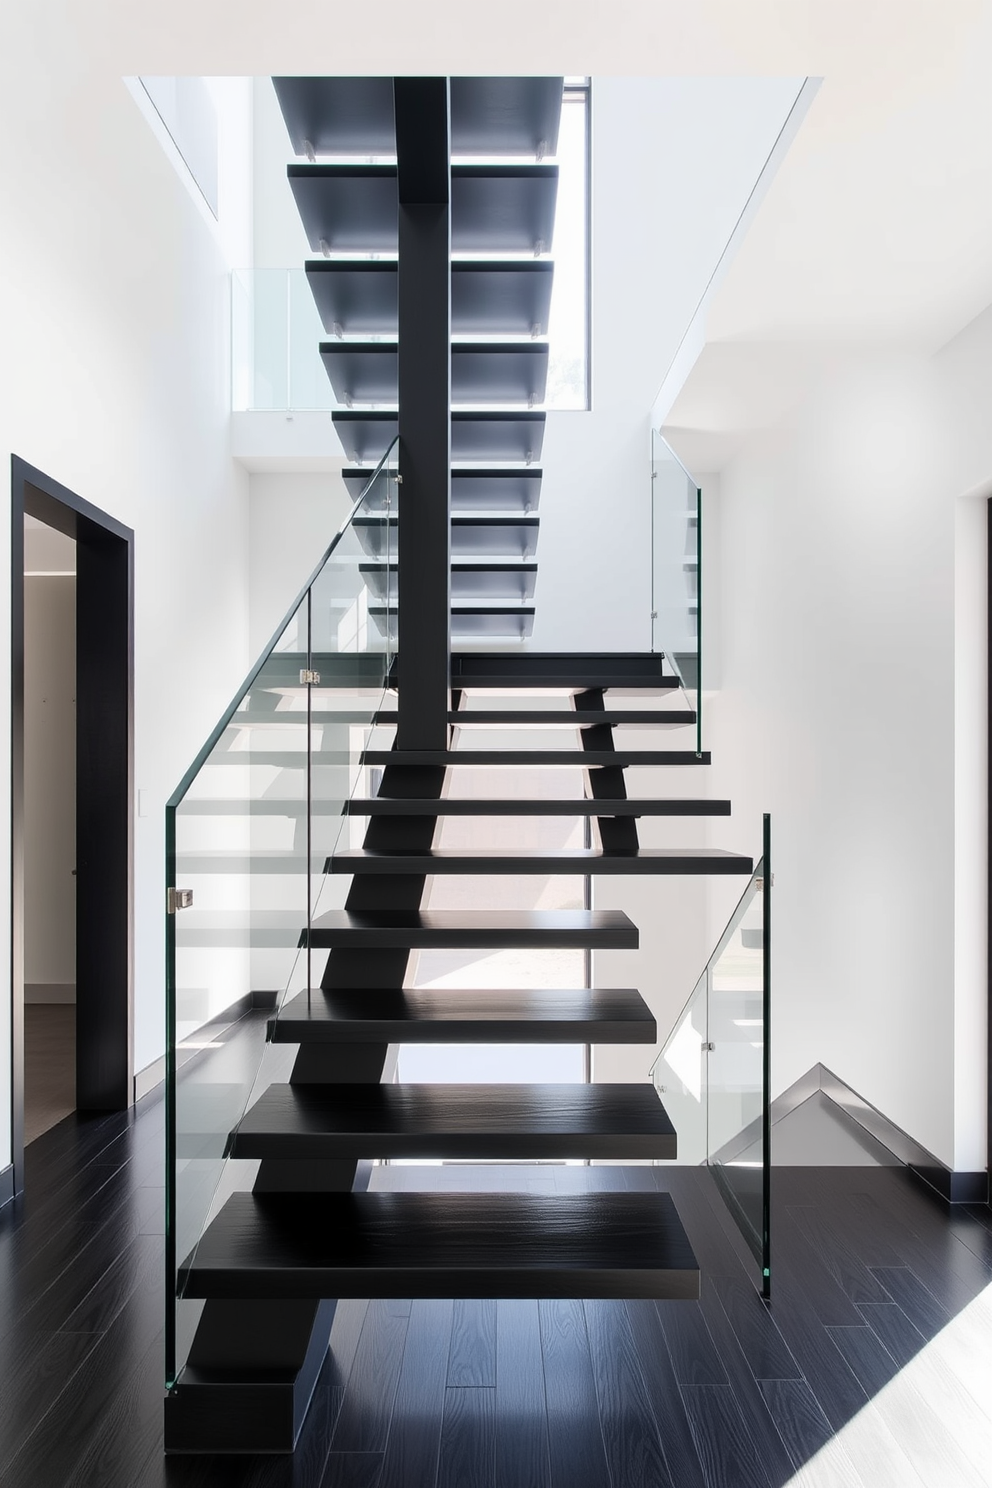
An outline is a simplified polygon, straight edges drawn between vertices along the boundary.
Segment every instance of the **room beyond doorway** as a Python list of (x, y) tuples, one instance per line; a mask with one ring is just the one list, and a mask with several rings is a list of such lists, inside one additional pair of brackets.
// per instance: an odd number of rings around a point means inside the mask
[(26, 1145), (75, 1109), (76, 925), (76, 721), (76, 545), (73, 538), (24, 513), (24, 712), (24, 1128)]
[[(12, 1146), (15, 1192), (23, 1187), (25, 1140), (38, 1133), (34, 1112), (30, 1132), (25, 1128), (25, 1077), (37, 1069), (34, 1033), (43, 1006), (54, 1010), (48, 1022), (65, 1024), (47, 1041), (50, 1055), (63, 1068), (74, 1044), (74, 1107), (82, 1114), (126, 1109), (133, 1100), (132, 1006), (133, 926), (133, 532), (15, 455), (11, 475), (12, 920), (11, 924)], [(55, 814), (66, 817), (65, 775), (74, 774), (73, 834), (50, 846), (49, 905), (29, 903), (26, 896), (37, 865), (36, 842), (29, 843), (28, 792), (37, 784), (37, 758), (27, 762), (31, 724), (25, 709), (33, 704), (26, 690), (26, 625), (36, 597), (27, 589), (47, 576), (41, 564), (25, 576), (25, 517), (75, 545), (75, 605), (63, 596), (61, 608), (75, 610), (75, 712), (74, 771), (61, 758), (62, 794)], [(68, 673), (68, 661), (54, 642), (43, 665), (54, 698), (57, 674)], [(70, 898), (75, 900), (74, 956), (65, 945)], [(51, 944), (39, 948), (36, 917), (48, 925)], [(62, 960), (52, 956), (59, 940)]]

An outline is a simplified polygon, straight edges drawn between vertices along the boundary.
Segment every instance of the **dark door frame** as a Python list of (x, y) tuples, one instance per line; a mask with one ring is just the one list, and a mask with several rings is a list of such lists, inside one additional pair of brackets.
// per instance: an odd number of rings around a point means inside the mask
[(12, 1155), (15, 1193), (23, 1188), (24, 1114), (24, 554), (23, 519), (27, 513), (77, 541), (76, 617), (77, 779), (76, 1086), (78, 1111), (125, 1110), (133, 1101), (133, 907), (134, 847), (133, 644), (134, 532), (15, 455), (11, 467), (11, 841)]

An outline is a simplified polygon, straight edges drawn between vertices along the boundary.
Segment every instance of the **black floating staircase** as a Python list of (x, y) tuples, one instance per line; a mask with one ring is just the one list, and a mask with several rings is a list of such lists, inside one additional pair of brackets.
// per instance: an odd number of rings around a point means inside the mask
[[(614, 727), (625, 727), (624, 710), (606, 707), (611, 659), (530, 655), (501, 661), (495, 684), (500, 708), (487, 708), (487, 685), (474, 675), (453, 715), (457, 732), (494, 711), (571, 731), (595, 747), (566, 755), (587, 782), (584, 800), (457, 799), (444, 791), (471, 752), (452, 747), (440, 763), (392, 749), (366, 758), (386, 761), (377, 795), (352, 801), (351, 811), (369, 818), (364, 848), (334, 853), (325, 870), (354, 875), (345, 908), (322, 914), (311, 925), (310, 946), (329, 952), (321, 986), (294, 996), (268, 1024), (269, 1039), (298, 1050), (290, 1081), (267, 1088), (230, 1135), (229, 1155), (260, 1162), (254, 1191), (228, 1200), (182, 1269), (186, 1297), (206, 1299), (202, 1338), (172, 1399), (172, 1438), (218, 1445), (216, 1401), (228, 1391), (230, 1367), (219, 1367), (216, 1336), (238, 1310), (241, 1323), (278, 1302), (281, 1332), (291, 1331), (278, 1369), (242, 1370), (240, 1405), (226, 1404), (240, 1441), (290, 1451), (308, 1401), (333, 1312), (326, 1299), (374, 1296), (693, 1298), (698, 1294), (698, 1268), (670, 1197), (661, 1193), (592, 1193), (576, 1196), (368, 1191), (374, 1159), (645, 1160), (676, 1157), (676, 1133), (651, 1084), (407, 1085), (392, 1083), (390, 1049), (402, 1043), (656, 1044), (656, 1022), (638, 991), (630, 988), (434, 989), (405, 986), (410, 953), (421, 948), (637, 948), (638, 928), (621, 911), (442, 911), (421, 906), (427, 876), (443, 873), (731, 873), (748, 876), (752, 860), (731, 853), (654, 851), (638, 846), (637, 816), (727, 814), (727, 801), (627, 799), (626, 769), (639, 763), (636, 750), (610, 751)], [(438, 820), (452, 812), (511, 816), (564, 811), (595, 816), (598, 845), (587, 852), (449, 854), (432, 847)], [(618, 691), (658, 675), (658, 657), (618, 657)], [(509, 769), (549, 757), (546, 751), (485, 752)], [(550, 676), (555, 690), (538, 712), (523, 706)], [(694, 751), (678, 751), (669, 760), (698, 767)], [(514, 670), (522, 674), (518, 697), (505, 696)], [(496, 660), (455, 657), (462, 669)], [(287, 800), (277, 808), (292, 816), (301, 803)]]
[[(166, 1442), (170, 1450), (292, 1451), (324, 1356), (336, 1299), (353, 1297), (694, 1298), (699, 1290), (698, 1266), (669, 1195), (652, 1192), (547, 1194), (386, 1192), (370, 1183), (376, 1159), (649, 1160), (676, 1156), (676, 1133), (651, 1084), (407, 1085), (392, 1082), (399, 1043), (656, 1044), (656, 1022), (640, 993), (630, 988), (443, 990), (407, 986), (411, 952), (434, 948), (637, 948), (638, 928), (618, 911), (436, 911), (424, 902), (428, 880), (440, 874), (751, 874), (752, 860), (731, 853), (642, 849), (638, 817), (728, 815), (730, 802), (626, 795), (628, 769), (700, 767), (710, 760), (692, 748), (694, 717), (658, 654), (551, 655), (508, 651), (453, 654), (447, 748), (370, 750), (363, 761), (377, 780), (349, 805), (367, 823), (363, 848), (333, 853), (325, 871), (353, 876), (344, 907), (292, 927), (280, 913), (253, 917), (244, 944), (303, 945), (328, 954), (320, 985), (293, 997), (269, 1025), (270, 1040), (297, 1050), (290, 1080), (265, 1090), (230, 1134), (227, 1154), (259, 1163), (253, 1191), (228, 1197), (180, 1268), (182, 1295), (205, 1304), (188, 1361), (166, 1404)], [(344, 401), (395, 399), (395, 348), (346, 338), (395, 333), (396, 264), (347, 255), (396, 252), (397, 166), (320, 163), (317, 153), (380, 155), (395, 150), (389, 79), (282, 79), (275, 84), (297, 151), (309, 161), (290, 167), (290, 180), (313, 250), (327, 255), (307, 270), (329, 336), (323, 359)], [(540, 336), (545, 331), (557, 168), (542, 161), (555, 150), (562, 79), (451, 79), (451, 152), (521, 158), (496, 166), (454, 164), (451, 179), (451, 250), (479, 254), (528, 253), (529, 258), (452, 264), (452, 315), (456, 334)], [(539, 391), (548, 352), (496, 341), (460, 349), (466, 394), (485, 402), (473, 378), (513, 378), (521, 409), (454, 408), (451, 415), (455, 635), (527, 635), (529, 627), (544, 412), (525, 406)], [(439, 820), (456, 814), (503, 817), (570, 814), (595, 820), (595, 847), (576, 852), (447, 852), (434, 846)], [(480, 801), (448, 796), (448, 786), (461, 770), (527, 771), (547, 766), (579, 771), (585, 799), (517, 799), (494, 788)], [(380, 458), (398, 431), (396, 409), (350, 407), (334, 414), (356, 495), (366, 462)], [(561, 729), (572, 748), (462, 748), (463, 728)], [(686, 744), (674, 750), (617, 748), (613, 731), (632, 727), (685, 730)], [(374, 524), (359, 517), (372, 608), (389, 597)], [(298, 821), (305, 807), (293, 788), (259, 806)], [(497, 594), (512, 562), (521, 585), (512, 602)], [(300, 760), (271, 753), (264, 761), (290, 773)], [(275, 681), (284, 695), (295, 683), (291, 663)], [(403, 702), (402, 658), (392, 679)]]
[[(549, 351), (547, 336), (554, 269), (547, 255), (552, 247), (559, 167), (542, 159), (556, 149), (562, 94), (561, 79), (451, 79), (451, 157), (480, 154), (503, 157), (499, 165), (453, 160), (451, 171), (451, 294), (452, 590), (451, 634), (456, 638), (523, 640), (533, 631), (540, 469)], [(373, 158), (397, 153), (391, 79), (276, 79), (276, 88), (294, 147), (309, 159), (289, 167), (289, 180), (312, 250), (326, 256), (307, 263), (306, 272), (326, 335), (319, 352), (338, 404), (333, 420), (348, 457), (359, 463), (344, 478), (357, 496), (366, 464), (381, 459), (398, 430), (398, 262), (366, 255), (397, 253), (399, 216), (397, 165)], [(370, 616), (394, 640), (395, 609), (386, 574), (369, 565)], [(374, 559), (383, 535), (381, 522), (368, 515), (355, 522)], [(364, 161), (319, 161), (317, 154), (365, 155)]]

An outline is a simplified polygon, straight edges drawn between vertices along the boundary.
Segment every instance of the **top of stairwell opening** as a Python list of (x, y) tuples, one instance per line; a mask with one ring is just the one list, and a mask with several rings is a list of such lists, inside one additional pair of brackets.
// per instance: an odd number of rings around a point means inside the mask
[[(395, 163), (395, 145), (385, 131), (379, 141), (365, 129), (361, 142), (375, 145), (375, 153), (347, 153), (347, 132), (334, 138), (330, 151), (306, 137), (304, 117), (296, 128), (284, 125), (275, 94), (281, 80), (255, 79), (255, 215), (257, 224), (254, 265), (234, 272), (232, 290), (232, 406), (234, 413), (283, 413), (278, 432), (267, 419), (267, 437), (278, 441), (271, 458), (292, 446), (309, 458), (337, 453), (337, 443), (322, 419), (315, 424), (309, 415), (340, 408), (316, 349), (324, 331), (302, 263), (319, 252), (329, 262), (395, 262), (395, 252), (342, 249), (328, 243), (308, 244), (301, 233), (296, 205), (286, 186), (285, 167), (292, 163), (388, 168)], [(549, 79), (563, 89), (560, 125), (554, 138), (523, 141), (513, 153), (478, 154), (469, 129), (453, 139), (452, 158), (460, 167), (535, 164), (553, 167), (557, 174), (557, 198), (552, 236), (526, 258), (553, 266), (552, 299), (546, 322), (533, 324), (520, 340), (549, 344), (548, 381), (540, 407), (558, 412), (590, 408), (590, 175), (591, 143), (590, 84), (587, 78)], [(453, 253), (453, 263), (518, 261), (525, 255), (489, 249), (484, 253), (464, 249)], [(240, 430), (235, 420), (235, 440), (246, 434), (245, 463), (256, 457), (251, 430)], [(362, 341), (390, 340), (389, 334), (363, 333)], [(391, 88), (391, 79), (355, 79), (356, 84), (380, 83)], [(452, 79), (457, 103), (459, 79)]]

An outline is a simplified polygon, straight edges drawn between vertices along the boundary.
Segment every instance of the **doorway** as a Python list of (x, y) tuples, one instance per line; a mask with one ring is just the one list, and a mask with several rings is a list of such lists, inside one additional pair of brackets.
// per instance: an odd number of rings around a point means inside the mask
[[(66, 1026), (48, 1042), (56, 1065), (74, 1044), (74, 1104), (80, 1114), (126, 1109), (133, 1099), (133, 532), (22, 460), (13, 457), (11, 486), (12, 879), (12, 1032), (13, 1156), (15, 1192), (24, 1187), (25, 1107), (25, 1031), (31, 1025), (30, 1053), (35, 1061), (38, 1007), (49, 1004), (48, 1024)], [(74, 673), (75, 738), (68, 761), (64, 737), (48, 763), (74, 776), (74, 830), (43, 846), (26, 838), (37, 826), (38, 803), (47, 793), (39, 787), (36, 731), (39, 725), (39, 683), (64, 714), (67, 677)], [(67, 555), (66, 539), (74, 545), (74, 605), (67, 598), (62, 568), (63, 593), (45, 598), (38, 592), (49, 573), (35, 562), (25, 578), (25, 519), (46, 529), (28, 543), (49, 541)], [(39, 645), (39, 607), (47, 609), (40, 626), (57, 625), (62, 634)], [(37, 903), (38, 885), (57, 883), (51, 906)], [(26, 641), (29, 660), (47, 667), (44, 677), (25, 678)], [(63, 777), (51, 812), (65, 811), (68, 785)], [(75, 900), (75, 933), (66, 945), (68, 903)], [(70, 643), (74, 620), (75, 667), (59, 649)], [(49, 878), (36, 870), (44, 852), (48, 855)], [(38, 951), (50, 913), (50, 945)], [(26, 769), (26, 746), (36, 752)], [(52, 730), (65, 730), (64, 717)]]

